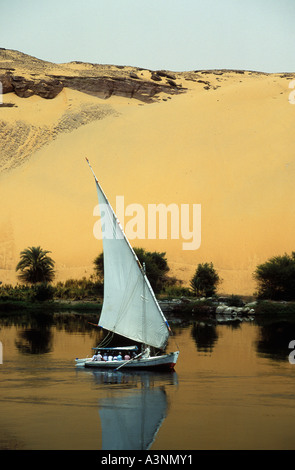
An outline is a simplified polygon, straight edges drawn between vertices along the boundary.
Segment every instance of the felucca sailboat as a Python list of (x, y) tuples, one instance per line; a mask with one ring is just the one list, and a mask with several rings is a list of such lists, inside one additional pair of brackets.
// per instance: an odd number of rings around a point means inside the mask
[[(121, 367), (136, 369), (173, 369), (178, 359), (179, 351), (163, 354), (167, 344), (171, 329), (162, 311), (149, 282), (144, 269), (131, 246), (108, 200), (99, 183), (87, 158), (86, 158), (95, 179), (101, 216), (103, 221), (102, 228), (104, 268), (104, 300), (98, 326), (129, 339), (141, 345), (141, 351), (134, 345), (112, 348), (107, 346), (104, 339), (101, 345), (94, 348), (97, 353), (92, 358), (76, 359), (76, 365), (87, 367), (120, 369)], [(114, 356), (112, 360), (103, 360), (104, 353)], [(130, 359), (124, 360), (126, 349), (130, 355)], [(153, 349), (160, 351), (151, 355)], [(137, 349), (137, 353), (133, 352)]]

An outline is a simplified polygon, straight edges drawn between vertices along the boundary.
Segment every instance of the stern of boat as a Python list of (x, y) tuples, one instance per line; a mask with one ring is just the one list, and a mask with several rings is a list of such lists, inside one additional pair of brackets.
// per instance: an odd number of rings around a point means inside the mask
[(173, 370), (174, 370), (174, 368), (178, 359), (179, 355), (179, 351), (177, 351), (172, 353), (171, 354), (171, 362), (169, 364), (170, 369)]

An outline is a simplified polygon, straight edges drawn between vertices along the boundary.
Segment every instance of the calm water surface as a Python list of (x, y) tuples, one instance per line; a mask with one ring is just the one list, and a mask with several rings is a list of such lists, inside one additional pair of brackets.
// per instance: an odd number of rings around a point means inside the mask
[(295, 324), (285, 321), (246, 322), (236, 325), (219, 325), (190, 322), (178, 323), (173, 327), (174, 335), (168, 346), (168, 352), (179, 348), (181, 353), (174, 373), (129, 372), (123, 368), (117, 372), (96, 372), (75, 368), (74, 357), (86, 357), (101, 338), (101, 331), (89, 324), (86, 315), (61, 315), (55, 314), (0, 320), (0, 338), (3, 348), (3, 362), (0, 366), (0, 449), (49, 450), (151, 449), (156, 450), (257, 449), (295, 449), (295, 394), (294, 390), (295, 366), (289, 363), (289, 342), (295, 338)]

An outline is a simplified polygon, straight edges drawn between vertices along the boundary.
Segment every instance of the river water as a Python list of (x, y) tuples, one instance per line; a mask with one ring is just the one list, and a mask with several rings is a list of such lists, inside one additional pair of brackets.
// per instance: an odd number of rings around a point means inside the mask
[(174, 373), (129, 372), (123, 368), (117, 372), (95, 372), (75, 367), (75, 358), (88, 356), (100, 340), (103, 332), (88, 323), (94, 316), (66, 314), (40, 315), (26, 317), (13, 315), (10, 320), (0, 319), (0, 338), (3, 356), (0, 366), (0, 449), (31, 450), (96, 450), (127, 449), (174, 450), (295, 449), (295, 365), (289, 361), (289, 342), (295, 338), (295, 323), (279, 320), (252, 321), (235, 324), (208, 324), (195, 321), (178, 322), (173, 326), (174, 334), (168, 345), (168, 351), (180, 349), (179, 359)]

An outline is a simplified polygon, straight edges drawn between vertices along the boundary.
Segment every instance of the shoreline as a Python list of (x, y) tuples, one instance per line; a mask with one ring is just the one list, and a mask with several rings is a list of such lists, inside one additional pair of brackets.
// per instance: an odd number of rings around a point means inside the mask
[[(175, 298), (171, 300), (159, 300), (159, 304), (164, 314), (168, 319), (181, 318), (186, 319), (189, 317), (195, 320), (216, 320), (220, 323), (237, 321), (252, 320), (262, 316), (271, 316), (279, 319), (284, 315), (295, 315), (295, 301), (281, 301), (259, 300), (240, 306), (232, 306), (223, 302), (205, 299), (197, 299), (192, 300)], [(10, 315), (24, 313), (48, 314), (60, 313), (95, 314), (99, 315), (102, 307), (102, 301), (92, 300), (62, 300), (43, 301), (7, 300), (0, 300), (0, 318)]]

